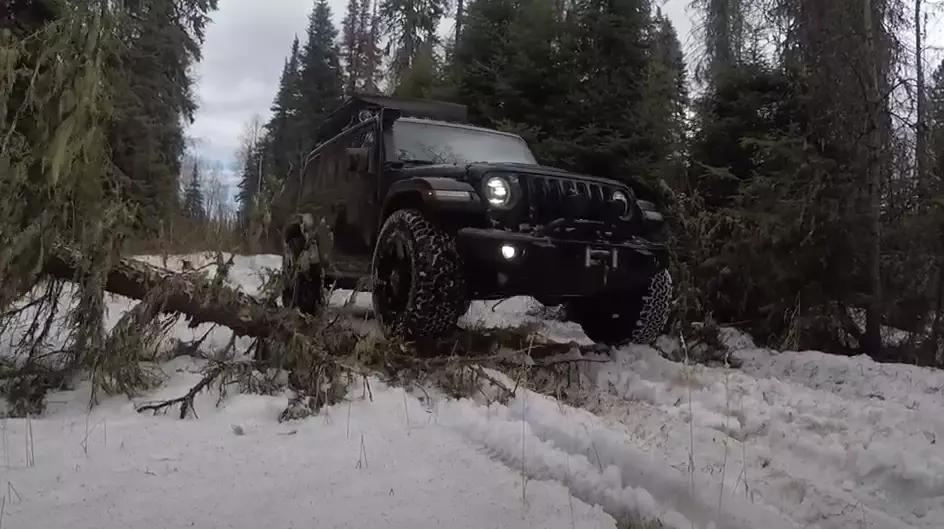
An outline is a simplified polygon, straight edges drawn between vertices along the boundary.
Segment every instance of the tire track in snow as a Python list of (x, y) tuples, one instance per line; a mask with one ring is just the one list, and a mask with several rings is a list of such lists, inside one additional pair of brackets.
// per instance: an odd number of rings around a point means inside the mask
[[(703, 367), (689, 368), (665, 360), (648, 348), (634, 348), (617, 352), (616, 362), (595, 368), (595, 387), (603, 391), (601, 408), (627, 425), (648, 425), (651, 435), (654, 424), (678, 428), (674, 436), (667, 432), (660, 451), (673, 460), (681, 460), (689, 450), (688, 415), (688, 389), (675, 382), (686, 368), (696, 387), (691, 390), (695, 451), (699, 466), (724, 468), (725, 493), (729, 493), (737, 487), (743, 472), (750, 474), (752, 490), (797, 521), (824, 529), (837, 529), (853, 527), (880, 527), (884, 529), (934, 527), (932, 522), (922, 520), (896, 502), (890, 502), (882, 496), (887, 490), (873, 494), (855, 480), (856, 459), (861, 448), (854, 445), (857, 439), (875, 434), (873, 410), (857, 410), (855, 402), (835, 402), (837, 398), (774, 379), (757, 379), (736, 371), (729, 372), (727, 382), (722, 370)], [(712, 497), (719, 497), (720, 477), (704, 475), (706, 490), (713, 489)], [(736, 443), (725, 452), (718, 436), (728, 437)], [(750, 457), (740, 450), (741, 442), (749, 444)]]
[(657, 518), (667, 526), (681, 529), (693, 526), (683, 515), (660, 503), (643, 487), (624, 485), (617, 467), (609, 467), (602, 471), (583, 454), (572, 454), (537, 436), (529, 425), (510, 417), (507, 409), (487, 408), (466, 400), (446, 402), (439, 410), (439, 423), (455, 430), (511, 469), (531, 479), (556, 481), (566, 487), (574, 497), (590, 505), (597, 504), (617, 520), (629, 520)]
[(524, 392), (507, 406), (495, 405), (486, 408), (469, 400), (446, 402), (439, 411), (439, 423), (457, 430), (511, 468), (533, 479), (552, 479), (565, 485), (575, 497), (585, 502), (599, 504), (616, 519), (657, 518), (667, 526), (679, 528), (751, 529), (755, 528), (776, 529), (797, 527), (774, 510), (745, 503), (719, 511), (708, 498), (701, 494), (698, 487), (693, 491), (689, 477), (654, 459), (648, 454), (626, 443), (625, 438), (615, 431), (586, 424), (586, 419), (593, 416), (587, 411), (570, 408), (569, 412), (586, 415), (582, 417), (567, 416), (558, 411), (559, 403), (547, 397), (530, 392)]

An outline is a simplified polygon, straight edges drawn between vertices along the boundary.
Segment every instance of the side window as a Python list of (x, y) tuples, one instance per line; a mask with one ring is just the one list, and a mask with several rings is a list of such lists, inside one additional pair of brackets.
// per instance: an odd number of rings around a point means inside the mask
[(383, 128), (383, 143), (385, 160), (391, 161), (395, 161), (399, 159), (397, 154), (394, 136), (392, 126)]
[(363, 131), (357, 133), (352, 146), (357, 147), (364, 147), (371, 148), (375, 145), (374, 131), (372, 128), (368, 128)]
[(376, 157), (376, 151), (375, 147), (376, 143), (375, 133), (373, 127), (369, 127), (356, 134), (351, 146), (365, 148), (367, 149), (370, 161), (370, 167), (375, 167), (377, 162)]
[(301, 197), (307, 197), (314, 193), (320, 184), (321, 175), (319, 169), (324, 157), (320, 154), (307, 161), (305, 165), (303, 171), (295, 171), (293, 186), (300, 190)]

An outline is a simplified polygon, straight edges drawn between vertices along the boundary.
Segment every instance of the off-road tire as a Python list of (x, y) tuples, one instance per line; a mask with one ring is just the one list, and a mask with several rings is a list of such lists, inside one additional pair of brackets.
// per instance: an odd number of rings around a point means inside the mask
[(320, 264), (309, 265), (304, 269), (299, 269), (299, 261), (303, 253), (310, 251), (309, 244), (301, 230), (296, 227), (289, 227), (286, 231), (285, 241), (283, 245), (282, 268), (282, 278), (283, 282), (282, 297), (283, 308), (296, 308), (304, 314), (317, 315), (324, 306), (324, 286), (323, 271)]
[(647, 288), (639, 294), (624, 294), (617, 296), (582, 298), (568, 302), (566, 306), (567, 319), (579, 323), (588, 337), (595, 342), (615, 346), (623, 345), (627, 343), (648, 344), (655, 340), (662, 332), (668, 319), (672, 294), (672, 278), (668, 270), (663, 270), (652, 277)]
[[(460, 256), (456, 249), (454, 236), (444, 231), (425, 218), (419, 210), (404, 209), (393, 212), (385, 221), (380, 231), (374, 251), (371, 267), (371, 286), (374, 309), (383, 330), (389, 336), (411, 341), (440, 338), (455, 330), (457, 320), (468, 310), (465, 280)], [(409, 260), (409, 285), (402, 294), (406, 305), (398, 311), (391, 308), (392, 303), (382, 287), (384, 279), (377, 276), (381, 273), (378, 267), (384, 253), (394, 248), (398, 240), (403, 243), (403, 249)]]

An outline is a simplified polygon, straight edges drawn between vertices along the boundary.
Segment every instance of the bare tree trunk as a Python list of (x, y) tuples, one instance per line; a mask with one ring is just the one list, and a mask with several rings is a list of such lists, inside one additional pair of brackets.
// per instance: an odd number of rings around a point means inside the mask
[(916, 129), (915, 148), (916, 177), (918, 185), (925, 189), (927, 174), (926, 166), (927, 152), (927, 146), (925, 99), (925, 82), (923, 62), (923, 53), (922, 0), (915, 0), (915, 38), (916, 60), (916, 93), (917, 97), (916, 106), (916, 119), (917, 125)]
[(870, 239), (868, 243), (869, 249), (869, 279), (871, 294), (867, 308), (864, 352), (872, 356), (880, 354), (882, 346), (881, 331), (882, 290), (881, 271), (881, 187), (882, 156), (880, 112), (882, 108), (878, 62), (880, 59), (876, 45), (873, 11), (873, 0), (863, 0), (863, 18), (866, 40), (866, 58), (868, 65), (867, 93), (868, 107), (867, 111), (868, 149), (866, 172), (868, 177)]
[(464, 19), (464, 0), (457, 0), (455, 30), (455, 42), (458, 43), (461, 36), (461, 32)]

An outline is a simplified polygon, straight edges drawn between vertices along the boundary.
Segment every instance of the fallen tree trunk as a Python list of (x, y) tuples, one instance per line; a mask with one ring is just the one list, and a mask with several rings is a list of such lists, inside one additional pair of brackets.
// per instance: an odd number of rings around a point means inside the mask
[[(105, 288), (108, 292), (133, 299), (147, 301), (160, 312), (171, 314), (186, 314), (193, 326), (203, 323), (215, 323), (229, 328), (238, 336), (249, 336), (259, 338), (318, 337), (333, 324), (334, 319), (307, 317), (295, 310), (266, 304), (254, 297), (194, 272), (175, 272), (133, 259), (125, 258), (119, 261), (106, 273)], [(460, 329), (452, 339), (415, 345), (416, 353), (420, 357), (447, 356), (491, 355), (499, 349), (509, 349), (534, 357), (544, 357), (569, 353), (576, 345), (551, 342), (542, 339), (529, 329)], [(58, 244), (45, 261), (44, 270), (46, 274), (64, 280), (76, 280), (82, 272), (83, 254), (72, 248)]]
[[(137, 300), (151, 300), (163, 313), (181, 313), (187, 315), (194, 326), (203, 323), (214, 323), (228, 327), (238, 336), (267, 337), (280, 331), (286, 331), (305, 334), (316, 332), (318, 327), (313, 319), (304, 317), (296, 311), (273, 306), (267, 306), (256, 298), (220, 283), (216, 283), (197, 273), (177, 273), (136, 260), (123, 258), (106, 273), (105, 288), (108, 292)], [(56, 245), (46, 260), (43, 271), (50, 276), (65, 280), (75, 280), (82, 272), (83, 255), (76, 250), (62, 245)]]
[[(357, 318), (351, 317), (339, 322), (345, 313), (308, 317), (293, 309), (281, 308), (224, 285), (221, 278), (210, 279), (194, 271), (176, 272), (125, 257), (105, 272), (104, 289), (111, 293), (142, 301), (130, 314), (126, 327), (134, 328), (158, 313), (188, 315), (192, 326), (207, 322), (229, 327), (235, 335), (256, 337), (254, 360), (248, 364), (240, 362), (211, 363), (204, 378), (185, 395), (167, 401), (142, 405), (137, 411), (159, 411), (179, 404), (182, 419), (192, 412), (194, 396), (219, 379), (222, 387), (237, 380), (251, 389), (254, 383), (265, 385), (243, 369), (246, 365), (274, 367), (289, 374), (284, 383), (295, 391), (299, 400), (283, 412), (283, 416), (294, 416), (296, 407), (314, 414), (322, 406), (339, 402), (347, 392), (352, 378), (363, 376), (369, 393), (368, 374), (376, 374), (389, 383), (432, 383), (459, 397), (482, 392), (482, 380), (500, 389), (500, 403), (515, 395), (519, 383), (556, 397), (568, 394), (576, 362), (601, 360), (572, 353), (595, 349), (546, 341), (532, 328), (461, 328), (450, 338), (429, 343), (406, 344), (393, 340), (377, 340), (358, 329)], [(54, 247), (44, 264), (43, 273), (62, 280), (81, 281), (86, 273), (84, 255), (75, 249), (62, 245)], [(503, 370), (514, 382), (513, 388), (484, 371), (483, 366)]]

